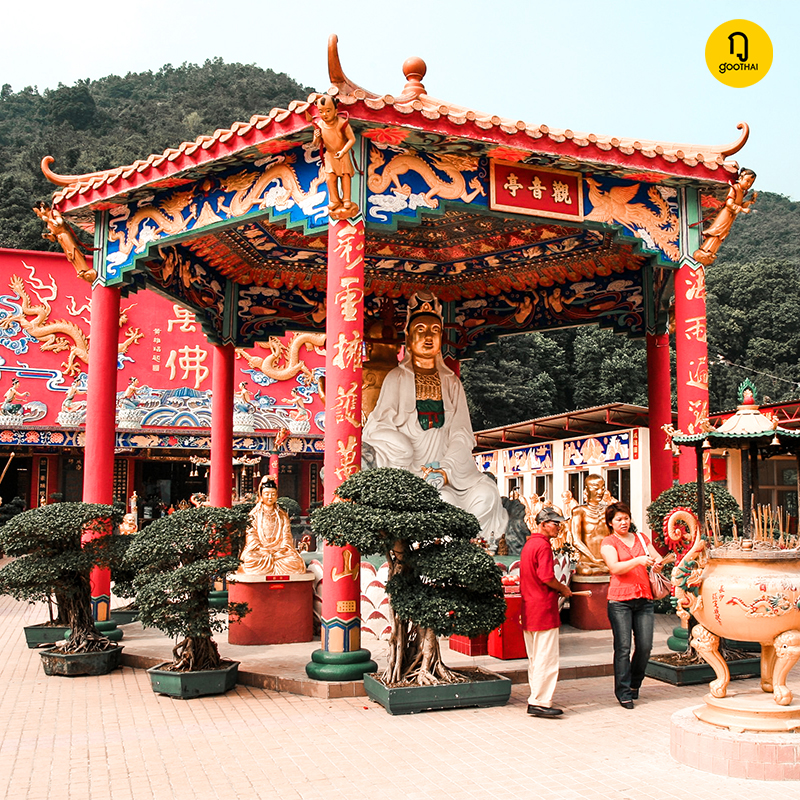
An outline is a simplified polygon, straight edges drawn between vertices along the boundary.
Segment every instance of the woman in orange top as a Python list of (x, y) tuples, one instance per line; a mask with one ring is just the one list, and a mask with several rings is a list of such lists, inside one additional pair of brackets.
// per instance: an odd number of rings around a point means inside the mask
[[(615, 695), (625, 709), (634, 709), (633, 700), (637, 699), (652, 647), (654, 624), (654, 606), (647, 568), (655, 565), (659, 570), (661, 558), (649, 539), (640, 533), (634, 534), (631, 530), (631, 515), (629, 506), (621, 501), (608, 505), (605, 511), (606, 526), (613, 532), (601, 542), (601, 553), (611, 575), (608, 597), (608, 614), (613, 635)], [(631, 639), (633, 635), (634, 651), (631, 657)]]

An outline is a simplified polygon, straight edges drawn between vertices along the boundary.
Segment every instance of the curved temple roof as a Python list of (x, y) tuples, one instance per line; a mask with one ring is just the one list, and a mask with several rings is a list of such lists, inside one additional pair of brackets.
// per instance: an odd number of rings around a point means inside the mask
[[(717, 146), (672, 143), (623, 137), (603, 136), (505, 118), (436, 99), (428, 94), (422, 82), (426, 69), (422, 59), (410, 58), (403, 64), (407, 82), (400, 96), (374, 94), (352, 83), (344, 74), (338, 56), (336, 35), (329, 40), (329, 70), (332, 86), (328, 93), (335, 94), (353, 122), (361, 122), (367, 127), (393, 125), (415, 128), (484, 143), (486, 155), (511, 161), (536, 161), (537, 156), (558, 156), (563, 164), (605, 165), (629, 171), (630, 177), (658, 182), (729, 183), (738, 171), (738, 163), (728, 158), (743, 147), (750, 133), (746, 122), (736, 126), (743, 132), (735, 142)], [(209, 162), (228, 159), (254, 146), (267, 153), (272, 142), (280, 153), (280, 139), (298, 141), (311, 136), (310, 110), (317, 93), (306, 100), (292, 102), (287, 109), (273, 108), (268, 115), (256, 115), (246, 122), (240, 122), (128, 165), (79, 176), (60, 176), (51, 170), (52, 158), (43, 158), (42, 169), (51, 181), (64, 187), (54, 195), (53, 203), (62, 213), (90, 208), (101, 209), (114, 199), (140, 188), (161, 188), (181, 174), (191, 173)], [(91, 221), (84, 219), (85, 227), (91, 227)]]

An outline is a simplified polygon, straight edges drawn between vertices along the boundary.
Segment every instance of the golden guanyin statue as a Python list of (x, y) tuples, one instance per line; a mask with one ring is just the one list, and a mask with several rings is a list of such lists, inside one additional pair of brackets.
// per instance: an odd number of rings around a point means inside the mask
[(277, 487), (275, 481), (269, 476), (264, 476), (259, 485), (257, 503), (250, 512), (250, 521), (246, 534), (246, 542), (241, 554), (241, 564), (239, 572), (254, 575), (288, 575), (305, 573), (306, 569), (305, 563), (293, 544), (289, 516), (277, 503)]
[(608, 574), (608, 569), (600, 553), (601, 544), (604, 538), (610, 534), (605, 522), (605, 505), (602, 500), (606, 489), (604, 479), (599, 474), (589, 474), (585, 481), (586, 503), (573, 509), (570, 521), (570, 542), (577, 552), (578, 558), (577, 575), (599, 575)]

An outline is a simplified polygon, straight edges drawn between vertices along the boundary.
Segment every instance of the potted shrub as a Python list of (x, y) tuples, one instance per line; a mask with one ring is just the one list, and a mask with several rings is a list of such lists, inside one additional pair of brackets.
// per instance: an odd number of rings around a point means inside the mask
[(47, 602), (54, 597), (58, 613), (53, 622), (63, 627), (59, 635), (63, 639), (63, 628), (69, 629), (69, 636), (65, 643), (41, 653), (46, 674), (104, 674), (118, 666), (122, 648), (98, 631), (92, 618), (90, 572), (94, 566), (111, 567), (117, 556), (113, 535), (101, 535), (118, 524), (122, 515), (118, 508), (108, 505), (75, 502), (51, 504), (18, 514), (0, 529), (1, 544), (7, 555), (17, 557), (0, 571), (0, 590), (16, 598), (34, 602)]
[(487, 633), (504, 622), (505, 605), (501, 574), (492, 557), (471, 540), (479, 536), (480, 528), (476, 517), (441, 500), (435, 487), (403, 469), (382, 468), (359, 472), (340, 485), (336, 492), (338, 500), (314, 512), (311, 523), (316, 534), (336, 546), (354, 545), (363, 555), (382, 554), (390, 565), (386, 588), (391, 603), (391, 631), (387, 666), (383, 673), (363, 676), (368, 695), (394, 714), (453, 707), (500, 705), (508, 701), (511, 685), (509, 680), (481, 670), (451, 670), (443, 663), (437, 637), (455, 634), (469, 636)]
[(139, 612), (135, 600), (135, 590), (133, 584), (133, 580), (136, 574), (126, 558), (127, 552), (139, 533), (118, 535), (116, 545), (118, 552), (118, 557), (112, 570), (113, 594), (115, 598), (130, 601), (126, 604), (111, 609), (110, 616), (118, 625), (127, 624), (137, 620)]
[(249, 611), (246, 604), (227, 604), (225, 608), (209, 607), (208, 591), (216, 575), (236, 572), (240, 562), (238, 557), (248, 522), (248, 507), (241, 505), (231, 508), (200, 507), (177, 511), (154, 521), (135, 537), (127, 551), (126, 562), (136, 573), (133, 582), (142, 626), (159, 629), (169, 637), (182, 637), (173, 650), (173, 659), (149, 670), (153, 691), (181, 698), (223, 693), (235, 686), (238, 663), (221, 658), (211, 634), (225, 629), (224, 611), (242, 616)]

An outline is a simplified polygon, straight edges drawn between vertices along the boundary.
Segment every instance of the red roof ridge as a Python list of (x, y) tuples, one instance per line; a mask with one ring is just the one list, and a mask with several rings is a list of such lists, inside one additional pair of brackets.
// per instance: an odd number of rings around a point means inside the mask
[[(624, 155), (639, 153), (650, 160), (658, 157), (669, 163), (681, 161), (691, 168), (701, 165), (712, 172), (721, 168), (732, 176), (738, 174), (739, 164), (725, 159), (742, 149), (749, 136), (749, 126), (743, 121), (736, 126), (742, 133), (735, 142), (719, 146), (673, 143), (631, 138), (620, 138), (532, 124), (479, 111), (444, 101), (428, 95), (422, 82), (426, 72), (425, 62), (420, 58), (408, 58), (402, 67), (408, 82), (399, 96), (386, 95), (380, 96), (353, 83), (344, 73), (338, 55), (338, 37), (331, 35), (328, 45), (329, 74), (332, 84), (329, 94), (335, 95), (342, 104), (354, 110), (359, 105), (369, 112), (379, 111), (388, 106), (404, 116), (418, 115), (429, 121), (444, 119), (457, 126), (470, 125), (482, 131), (496, 130), (510, 136), (522, 135), (531, 140), (547, 139), (557, 143), (568, 141), (579, 148), (590, 147), (605, 151), (615, 149)], [(62, 188), (53, 195), (53, 205), (58, 204), (76, 195), (88, 195), (77, 205), (89, 204), (106, 199), (94, 193), (104, 185), (112, 186), (121, 178), (126, 181), (137, 174), (141, 175), (135, 186), (157, 182), (204, 161), (216, 159), (252, 145), (257, 133), (279, 127), (269, 139), (302, 130), (311, 124), (309, 109), (319, 94), (313, 93), (304, 101), (292, 101), (287, 109), (274, 108), (266, 115), (254, 115), (246, 122), (234, 122), (229, 128), (221, 129), (127, 165), (80, 175), (60, 175), (51, 170), (53, 158), (46, 155), (42, 161), (42, 172), (49, 180)], [(536, 149), (532, 142), (508, 143), (534, 155)], [(731, 182), (727, 174), (717, 180)], [(663, 171), (654, 166), (654, 172)]]

